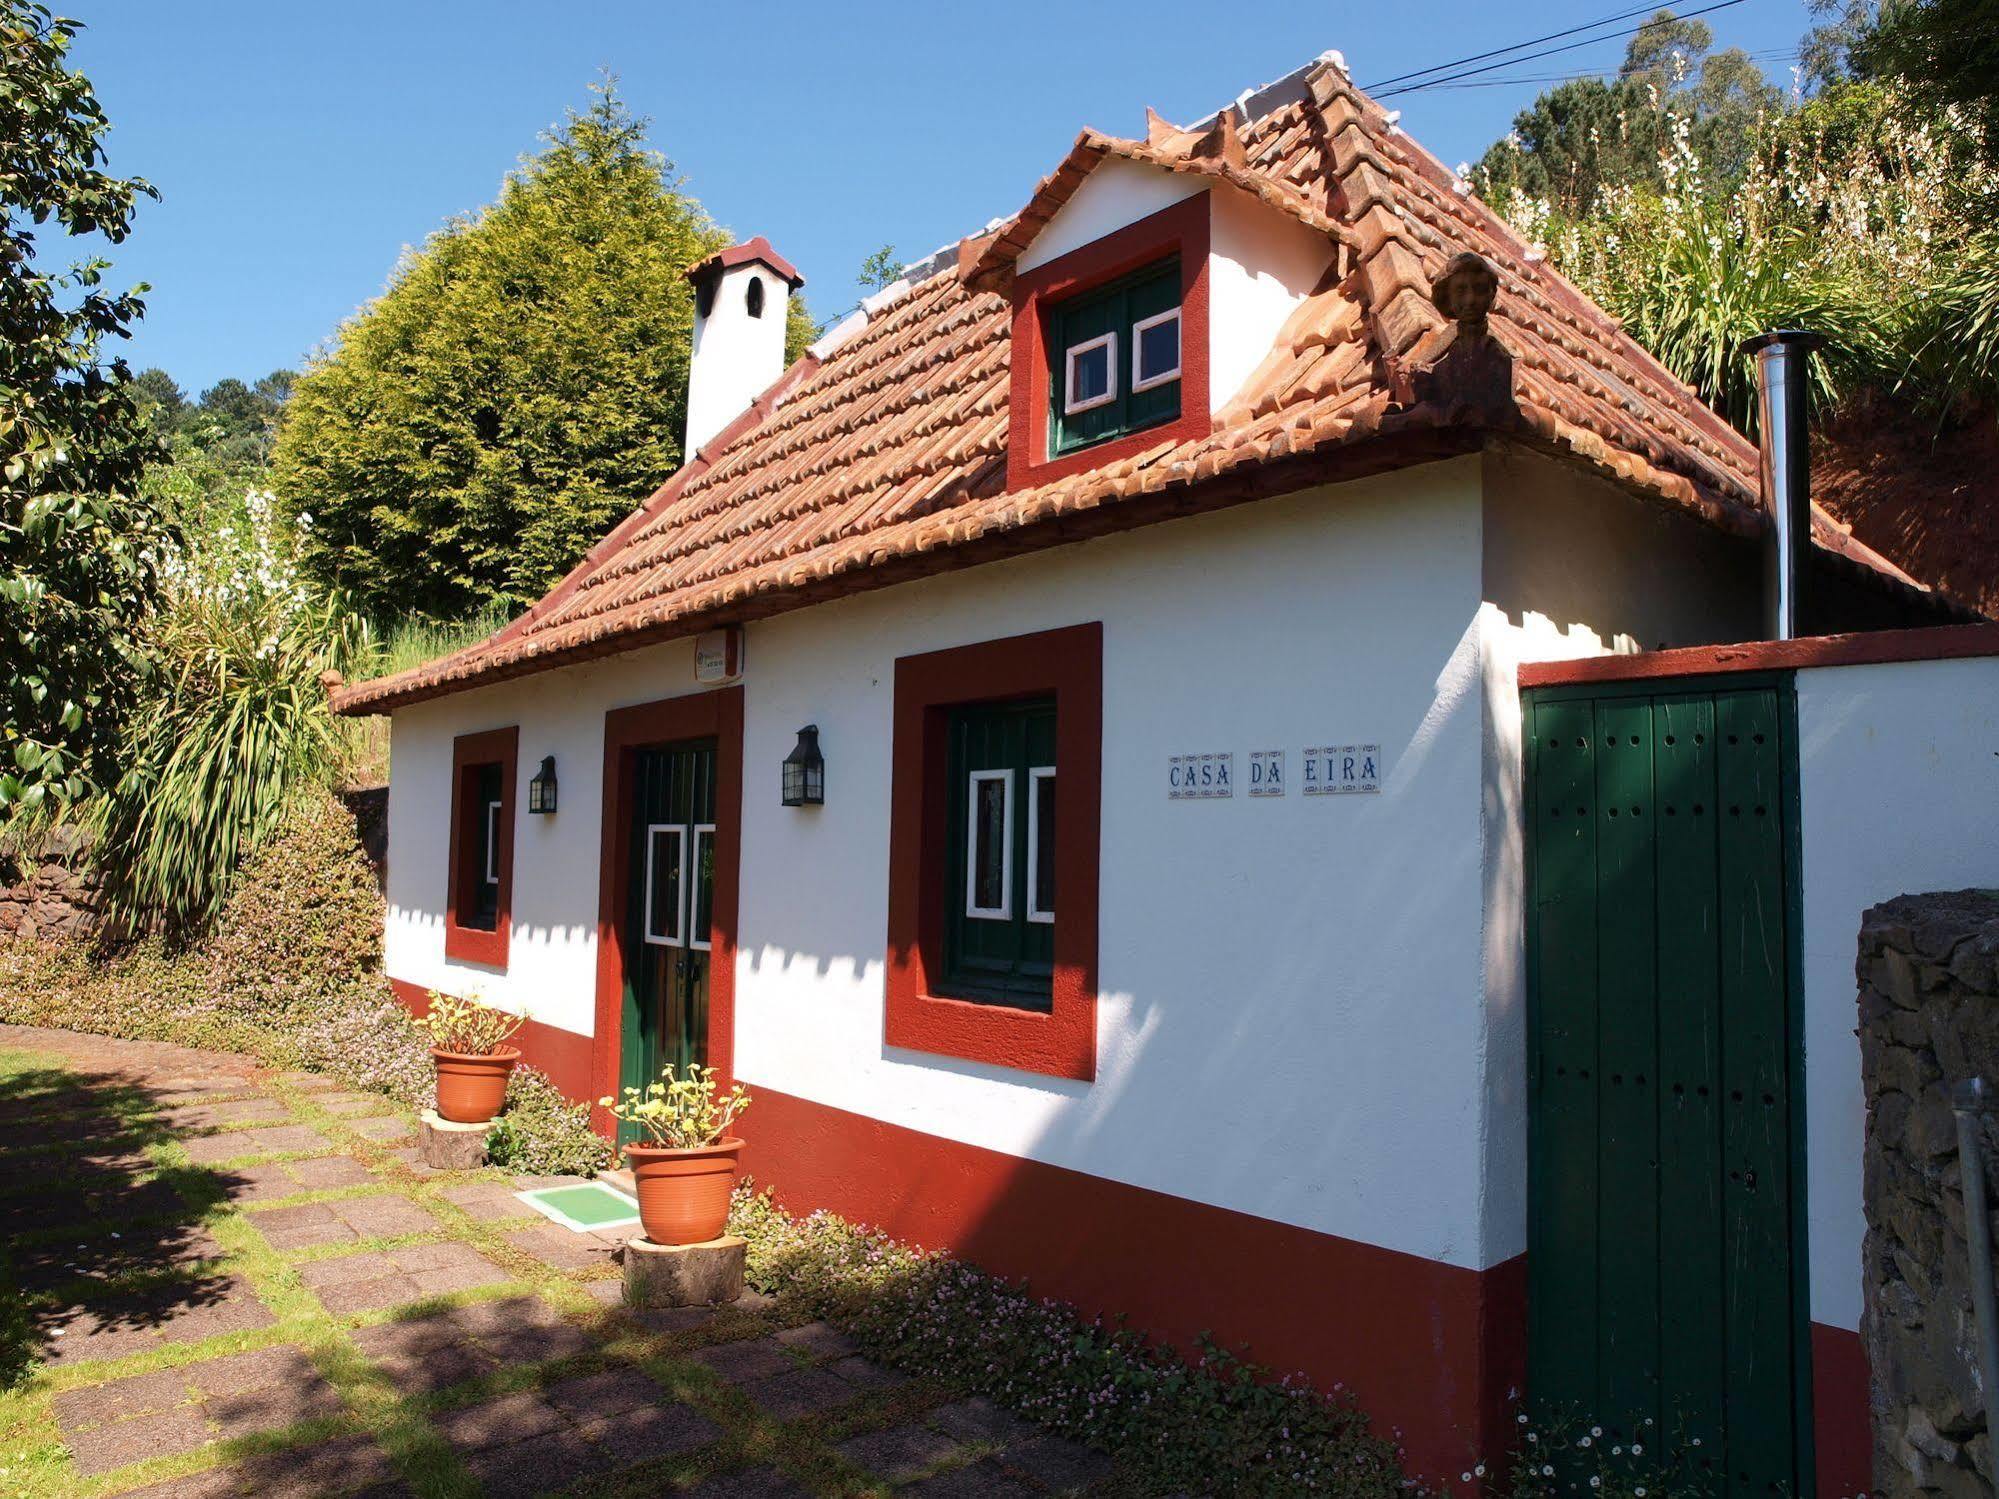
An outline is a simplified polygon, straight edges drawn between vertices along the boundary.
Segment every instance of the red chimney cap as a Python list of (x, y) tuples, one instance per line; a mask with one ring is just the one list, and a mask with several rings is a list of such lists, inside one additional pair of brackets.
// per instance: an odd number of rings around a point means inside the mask
[(803, 276), (786, 260), (777, 253), (765, 237), (759, 235), (747, 241), (725, 249), (700, 261), (685, 272), (686, 278), (693, 282), (712, 272), (722, 271), (750, 263), (762, 263), (778, 274), (795, 290), (805, 284)]

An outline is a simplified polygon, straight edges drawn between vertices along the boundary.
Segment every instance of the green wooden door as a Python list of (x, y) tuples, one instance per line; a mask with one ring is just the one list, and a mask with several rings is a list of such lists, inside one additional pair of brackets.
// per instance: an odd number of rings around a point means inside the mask
[(1795, 836), (1794, 713), (1787, 683), (1736, 679), (1672, 690), (1551, 689), (1527, 695), (1530, 897), (1529, 1394), (1540, 1420), (1580, 1419), (1603, 1426), (1606, 1445), (1684, 1442), (1719, 1493), (1808, 1493), (1810, 1453), (1799, 1094), (1796, 923), (1788, 878)]
[[(706, 1048), (716, 800), (716, 752), (712, 740), (642, 749), (635, 759), (628, 878), (625, 993), (621, 1083), (644, 1088), (669, 1063), (682, 1070), (707, 1061)], [(620, 1143), (636, 1138), (634, 1126), (620, 1125)]]

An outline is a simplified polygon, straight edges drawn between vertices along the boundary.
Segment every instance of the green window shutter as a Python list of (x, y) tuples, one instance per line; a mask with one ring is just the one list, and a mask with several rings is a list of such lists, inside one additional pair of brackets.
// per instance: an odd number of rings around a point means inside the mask
[[(1141, 392), (1132, 391), (1134, 325), (1180, 304), (1180, 271), (1177, 256), (1053, 308), (1048, 320), (1048, 354), (1050, 369), (1049, 455), (1061, 456), (1107, 440), (1175, 420), (1180, 414), (1181, 381), (1177, 378)], [(1069, 351), (1109, 334), (1115, 339), (1107, 375), (1113, 399), (1077, 412), (1067, 411), (1071, 377)]]
[(945, 914), (944, 992), (953, 997), (1043, 1011), (1049, 1008), (1053, 947), (1053, 921), (1037, 919), (1052, 891), (1052, 829), (1041, 820), (1054, 806), (1054, 789), (1035, 773), (1055, 766), (1055, 716), (1053, 703), (1045, 699), (953, 709), (949, 726), (947, 776), (950, 789), (943, 896)]

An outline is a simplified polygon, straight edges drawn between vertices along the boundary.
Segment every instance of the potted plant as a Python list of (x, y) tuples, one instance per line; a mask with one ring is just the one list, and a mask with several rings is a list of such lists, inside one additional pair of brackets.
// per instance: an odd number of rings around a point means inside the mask
[(634, 1177), (644, 1235), (655, 1244), (677, 1245), (703, 1242), (720, 1237), (725, 1228), (744, 1141), (729, 1134), (732, 1124), (750, 1104), (750, 1096), (739, 1083), (722, 1092), (714, 1069), (693, 1064), (682, 1077), (669, 1063), (658, 1080), (643, 1089), (627, 1087), (620, 1098), (604, 1097), (598, 1101), (616, 1120), (637, 1126), (646, 1138), (624, 1147)]
[(423, 1024), (428, 1033), (436, 1074), (436, 1108), (440, 1118), (455, 1123), (476, 1124), (491, 1121), (503, 1107), (509, 1076), (522, 1053), (508, 1043), (526, 1019), (483, 1004), (475, 997), (446, 996), (432, 991)]

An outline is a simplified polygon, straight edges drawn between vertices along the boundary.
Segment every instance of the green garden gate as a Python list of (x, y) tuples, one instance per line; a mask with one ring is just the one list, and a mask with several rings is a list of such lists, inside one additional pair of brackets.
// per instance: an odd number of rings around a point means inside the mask
[(1540, 688), (1524, 694), (1529, 829), (1529, 1397), (1538, 1420), (1579, 1419), (1602, 1426), (1604, 1445), (1685, 1443), (1717, 1492), (1733, 1496), (1811, 1493), (1808, 1336), (1803, 1217), (1794, 697), (1788, 679), (1742, 677)]

